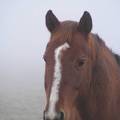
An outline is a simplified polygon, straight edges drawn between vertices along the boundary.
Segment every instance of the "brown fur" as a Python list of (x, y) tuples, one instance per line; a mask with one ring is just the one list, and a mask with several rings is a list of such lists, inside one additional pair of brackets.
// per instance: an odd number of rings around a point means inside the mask
[[(54, 49), (65, 42), (68, 42), (70, 46), (70, 49), (63, 53), (62, 62), (63, 69), (62, 72), (62, 77), (59, 95), (59, 100), (57, 104), (56, 105), (56, 111), (64, 111), (65, 116), (64, 120), (120, 120), (120, 68), (118, 64), (120, 59), (114, 55), (100, 38), (96, 35), (91, 33), (85, 34), (79, 32), (77, 28), (78, 24), (77, 22), (68, 21), (64, 22), (61, 22), (58, 28), (52, 33), (51, 38), (51, 39), (48, 44), (45, 55), (46, 63), (45, 86), (47, 96), (47, 100), (49, 100), (50, 91), (52, 83), (52, 79), (54, 68)], [(46, 107), (46, 111), (47, 111), (48, 103), (47, 103)], [(82, 62), (84, 62), (83, 66)]]

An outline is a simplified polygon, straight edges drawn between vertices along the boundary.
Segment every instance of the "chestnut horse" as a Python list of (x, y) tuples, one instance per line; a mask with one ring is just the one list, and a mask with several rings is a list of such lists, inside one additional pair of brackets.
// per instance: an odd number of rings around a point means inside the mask
[(50, 9), (46, 15), (46, 25), (51, 34), (50, 40), (48, 44), (44, 55), (44, 59), (46, 63), (45, 72), (45, 83), (46, 101), (46, 105), (44, 113), (44, 120), (120, 120), (120, 62), (120, 57), (116, 54), (115, 54), (108, 48), (104, 42), (98, 35), (91, 33), (92, 25), (92, 20), (91, 16), (89, 12), (85, 11), (79, 22), (69, 21), (60, 22)]

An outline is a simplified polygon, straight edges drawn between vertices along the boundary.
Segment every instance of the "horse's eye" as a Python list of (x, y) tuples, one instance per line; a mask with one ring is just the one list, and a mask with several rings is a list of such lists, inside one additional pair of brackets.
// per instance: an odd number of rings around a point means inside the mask
[(84, 63), (85, 62), (82, 58), (81, 60), (78, 60), (78, 66), (81, 67)]
[(85, 58), (78, 58), (75, 62), (75, 68), (78, 70), (83, 66), (86, 60)]

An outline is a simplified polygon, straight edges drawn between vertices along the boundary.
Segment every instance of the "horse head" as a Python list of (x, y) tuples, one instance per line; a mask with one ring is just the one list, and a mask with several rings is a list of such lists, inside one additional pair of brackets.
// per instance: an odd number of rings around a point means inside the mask
[(91, 52), (93, 51), (90, 46), (93, 45), (91, 41), (91, 37), (92, 21), (90, 14), (86, 11), (84, 13), (79, 22), (69, 21), (60, 22), (57, 17), (53, 14), (51, 10), (49, 10), (46, 15), (46, 25), (51, 34), (51, 36), (46, 48), (45, 54), (44, 55), (44, 59), (46, 64), (45, 75), (45, 88), (47, 100), (46, 106), (44, 114), (44, 119), (47, 120), (80, 120), (83, 113), (83, 112), (78, 111), (78, 109), (84, 109), (84, 108), (86, 104), (84, 100), (88, 95), (89, 86), (88, 84), (91, 78), (91, 73), (92, 63), (96, 55)]

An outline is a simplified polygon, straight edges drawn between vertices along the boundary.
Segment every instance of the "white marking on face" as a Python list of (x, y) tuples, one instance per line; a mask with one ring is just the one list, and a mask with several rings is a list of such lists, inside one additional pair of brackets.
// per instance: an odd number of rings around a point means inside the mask
[(49, 104), (48, 111), (46, 115), (49, 116), (50, 119), (53, 119), (54, 118), (56, 114), (55, 107), (56, 104), (59, 99), (59, 94), (60, 82), (62, 77), (61, 70), (62, 72), (62, 67), (61, 60), (62, 52), (66, 50), (70, 47), (68, 43), (64, 43), (64, 44), (55, 49), (55, 60), (54, 73), (52, 86), (51, 91), (49, 102)]

